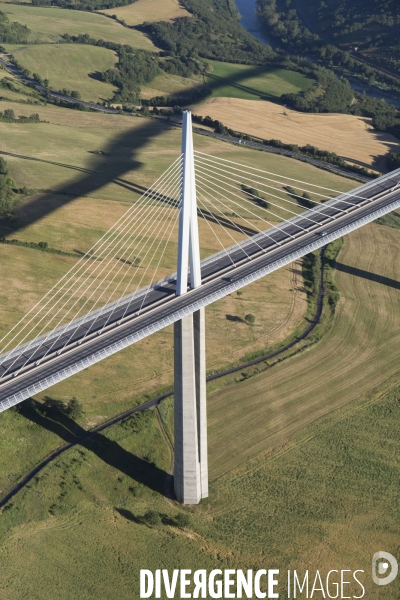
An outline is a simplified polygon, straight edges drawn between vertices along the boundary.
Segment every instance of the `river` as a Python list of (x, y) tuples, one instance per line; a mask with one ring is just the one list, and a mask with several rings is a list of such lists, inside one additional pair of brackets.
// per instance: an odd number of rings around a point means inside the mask
[(256, 14), (256, 0), (235, 0), (236, 5), (242, 17), (240, 22), (244, 29), (266, 45), (271, 45), (270, 40), (264, 28)]

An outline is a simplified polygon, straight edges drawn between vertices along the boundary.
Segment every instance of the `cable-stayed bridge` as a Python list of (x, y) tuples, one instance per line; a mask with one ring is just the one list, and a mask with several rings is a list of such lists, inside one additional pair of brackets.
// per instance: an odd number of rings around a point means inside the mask
[[(312, 184), (194, 151), (190, 113), (184, 113), (182, 153), (165, 173), (11, 330), (1, 341), (0, 372), (0, 412), (8, 408), (169, 325), (174, 324), (175, 362), (175, 491), (180, 502), (195, 503), (208, 494), (205, 377), (204, 307), (242, 287), (373, 220), (400, 207), (400, 169), (346, 193)], [(199, 221), (222, 250), (200, 261)], [(176, 263), (177, 273), (157, 279), (163, 273)]]

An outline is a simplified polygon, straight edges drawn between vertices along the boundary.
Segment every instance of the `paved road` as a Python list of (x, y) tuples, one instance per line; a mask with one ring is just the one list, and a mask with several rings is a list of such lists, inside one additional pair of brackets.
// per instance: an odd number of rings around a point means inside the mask
[[(292, 151), (281, 149), (255, 142), (246, 141), (244, 145), (271, 153), (282, 155), (300, 160), (332, 172), (364, 182), (370, 181), (369, 177), (357, 174), (351, 171)], [(76, 105), (81, 104), (93, 110), (106, 113), (115, 114), (120, 114), (121, 110), (105, 107), (100, 105), (79, 100), (73, 98), (51, 90), (41, 85), (31, 78), (25, 75), (14, 66), (0, 58), (0, 63), (11, 73), (41, 93), (49, 93), (54, 98)], [(201, 128), (194, 128), (194, 131), (198, 134), (216, 138), (227, 142), (239, 144), (243, 143), (237, 138), (232, 137), (210, 132)], [(177, 123), (171, 123), (179, 127), (182, 126)]]
[(0, 367), (1, 382), (0, 387), (0, 411), (5, 409), (91, 365), (180, 319), (186, 314), (190, 314), (202, 306), (206, 306), (272, 271), (366, 223), (400, 206), (400, 169), (356, 189), (357, 197), (342, 196), (250, 238), (247, 242), (235, 245), (229, 252), (222, 252), (202, 262), (202, 286), (179, 297), (175, 296), (175, 280), (170, 278), (146, 292), (124, 299), (117, 306), (105, 307), (102, 314), (96, 313), (39, 343), (17, 356), (9, 355)]

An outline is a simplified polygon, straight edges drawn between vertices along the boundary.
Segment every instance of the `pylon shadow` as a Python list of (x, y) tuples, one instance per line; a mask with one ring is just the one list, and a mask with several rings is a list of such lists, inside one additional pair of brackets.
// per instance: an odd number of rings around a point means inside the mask
[(53, 433), (66, 442), (76, 444), (92, 452), (105, 463), (111, 466), (135, 481), (162, 495), (164, 494), (165, 481), (168, 475), (165, 471), (155, 465), (127, 451), (116, 442), (97, 432), (87, 431), (66, 414), (62, 403), (47, 396), (43, 405), (32, 398), (22, 403), (19, 408), (19, 413), (27, 419)]
[(359, 277), (396, 289), (400, 289), (400, 282), (390, 278), (361, 269), (332, 260), (327, 260), (328, 264), (337, 270), (345, 273)]

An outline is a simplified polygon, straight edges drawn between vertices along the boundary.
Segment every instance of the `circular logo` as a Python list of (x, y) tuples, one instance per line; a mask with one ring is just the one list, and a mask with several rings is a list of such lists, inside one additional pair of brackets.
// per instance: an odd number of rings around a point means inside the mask
[(372, 577), (374, 582), (378, 585), (386, 585), (392, 582), (396, 577), (398, 573), (398, 565), (397, 561), (394, 556), (389, 553), (382, 551), (375, 553), (372, 559)]

